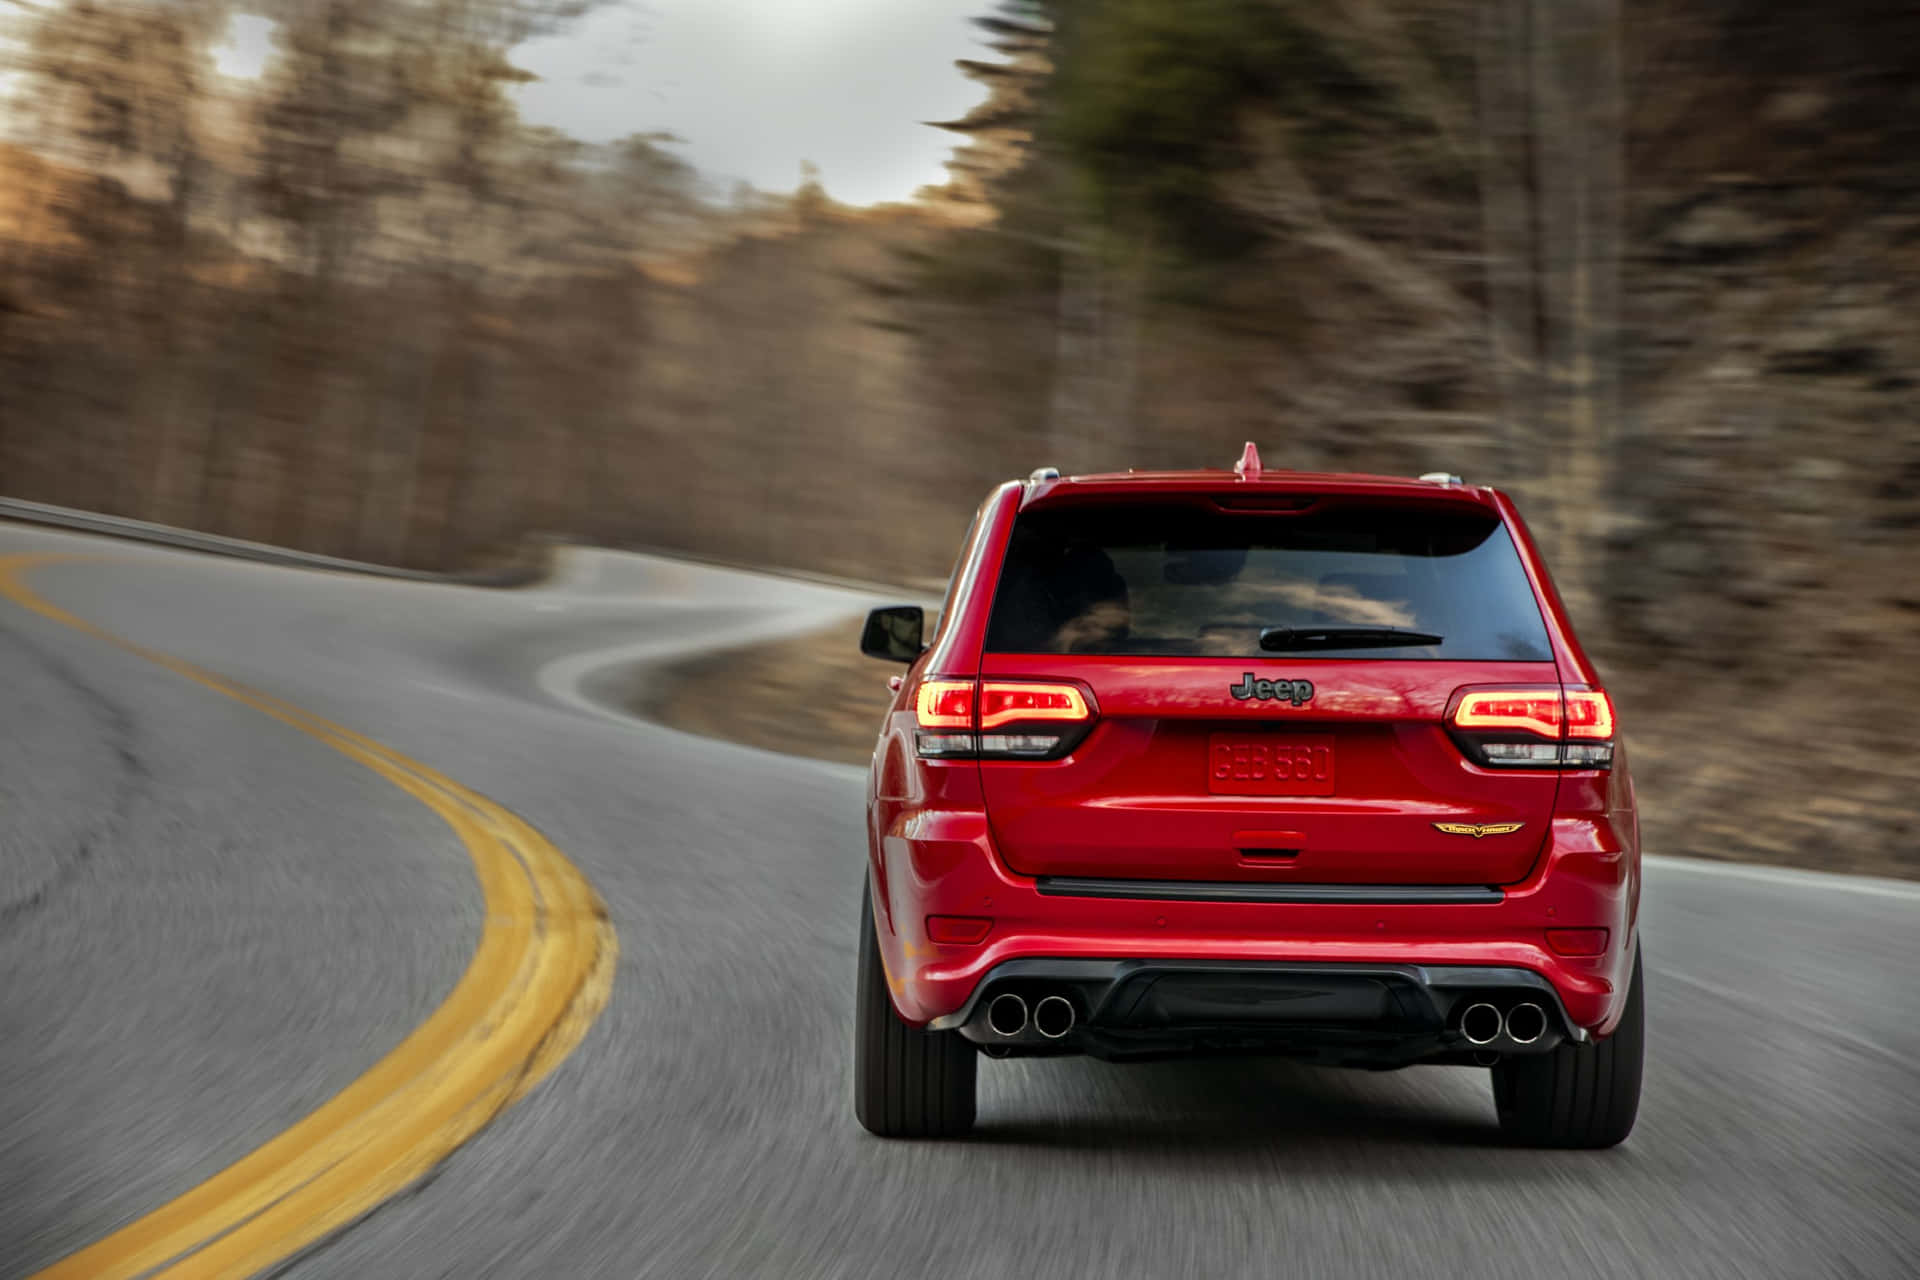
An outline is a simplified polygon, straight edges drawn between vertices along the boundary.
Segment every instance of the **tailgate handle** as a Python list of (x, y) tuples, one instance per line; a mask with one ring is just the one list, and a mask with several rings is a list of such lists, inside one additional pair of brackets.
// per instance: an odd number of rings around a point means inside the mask
[(1297, 856), (1306, 841), (1305, 834), (1297, 831), (1238, 831), (1233, 833), (1232, 842), (1242, 857), (1257, 859), (1289, 859)]

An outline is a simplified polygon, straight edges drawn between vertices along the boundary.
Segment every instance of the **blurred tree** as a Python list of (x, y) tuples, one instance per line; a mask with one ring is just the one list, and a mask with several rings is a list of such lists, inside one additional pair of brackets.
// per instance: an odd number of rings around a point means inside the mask
[[(508, 93), (533, 77), (509, 62), (508, 47), (578, 17), (593, 5), (561, 0), (327, 0), (279, 5), (281, 56), (268, 73), (257, 111), (252, 197), (261, 215), (280, 230), (292, 291), (289, 320), (274, 327), (287, 344), (278, 386), (303, 405), (300, 386), (327, 383), (326, 369), (363, 336), (332, 329), (342, 288), (423, 270), (435, 280), (436, 305), (416, 323), (413, 411), (363, 416), (383, 429), (300, 430), (284, 460), (272, 536), (287, 542), (311, 541), (315, 529), (341, 523), (333, 507), (350, 506), (357, 535), (382, 557), (433, 562), (459, 558), (476, 480), (481, 405), (478, 319), (494, 292), (580, 260), (569, 245), (525, 228), (553, 225), (556, 199), (585, 191), (576, 181), (550, 181), (581, 156), (579, 148), (524, 133)], [(347, 494), (315, 494), (301, 479), (330, 448), (364, 476)], [(558, 213), (560, 221), (580, 222), (578, 207)], [(543, 163), (547, 182), (525, 180)], [(560, 154), (529, 163), (543, 148)], [(366, 359), (392, 361), (385, 350)]]
[(1109, 3), (1058, 0), (1053, 134), (1074, 167), (1093, 215), (1108, 226), (1149, 225), (1167, 247), (1202, 259), (1243, 254), (1257, 239), (1241, 211), (1220, 198), (1215, 176), (1245, 164), (1239, 124), (1248, 104), (1273, 101), (1285, 84), (1305, 28), (1283, 24), (1279, 7), (1242, 0), (1191, 0), (1175, 8), (1150, 0), (1113, 0)]
[[(993, 91), (976, 112), (942, 126), (974, 138), (976, 151), (1017, 127), (1032, 139), (1016, 169), (993, 182), (1001, 221), (985, 235), (1026, 236), (1057, 248), (1050, 449), (1066, 465), (1120, 461), (1152, 446), (1136, 433), (1144, 335), (1172, 302), (1227, 330), (1256, 325), (1312, 355), (1306, 368), (1296, 351), (1274, 352), (1273, 398), (1289, 416), (1471, 427), (1490, 463), (1529, 497), (1576, 597), (1600, 570), (1587, 561), (1606, 540), (1584, 495), (1610, 492), (1619, 379), (1617, 347), (1623, 133), (1617, 0), (1363, 0), (1333, 7), (1296, 0), (1197, 0), (1174, 7), (1148, 0), (1019, 0), (980, 22), (1013, 63), (968, 65)], [(1339, 297), (1380, 317), (1376, 341), (1313, 352), (1314, 301)], [(1468, 390), (1491, 381), (1495, 394), (1475, 405)]]
[[(62, 267), (64, 305), (76, 308), (125, 375), (111, 381), (125, 401), (110, 450), (122, 460), (99, 502), (115, 511), (129, 511), (139, 503), (138, 486), (150, 482), (167, 494), (177, 479), (171, 462), (172, 409), (182, 377), (179, 312), (191, 303), (190, 219), (204, 165), (199, 139), (210, 38), (224, 20), (225, 6), (212, 0), (183, 0), (163, 6), (74, 2), (40, 8), (17, 66), (31, 87), (20, 96), (32, 118), (29, 135), (39, 150), (80, 172), (93, 191), (87, 199), (60, 203), (56, 211), (83, 251)], [(25, 241), (7, 246), (0, 270), (15, 278), (48, 246)], [(42, 189), (24, 195), (28, 204), (43, 207), (53, 201), (59, 181), (48, 168)]]
[(250, 205), (275, 238), (270, 253), (284, 268), (266, 325), (255, 320), (230, 374), (258, 389), (241, 399), (234, 388), (224, 395), (211, 455), (221, 522), (270, 540), (300, 541), (305, 533), (312, 475), (322, 443), (312, 412), (350, 336), (335, 328), (342, 287), (357, 269), (370, 268), (381, 198), (417, 193), (423, 176), (381, 149), (379, 142), (408, 117), (413, 102), (407, 55), (424, 32), (399, 25), (423, 16), (408, 0), (323, 0), (284, 8), (277, 33), (278, 56), (269, 63), (257, 94), (244, 184)]
[(834, 203), (826, 190), (820, 169), (812, 161), (803, 161), (801, 167), (801, 180), (794, 193), (791, 203), (792, 210), (803, 226), (818, 223), (831, 209)]
[(1481, 178), (1490, 362), (1500, 396), (1507, 470), (1541, 522), (1564, 594), (1592, 633), (1603, 634), (1607, 619), (1596, 599), (1608, 574), (1606, 514), (1618, 499), (1621, 431), (1621, 277), (1625, 246), (1625, 113), (1619, 0), (1482, 0), (1477, 68), (1481, 137)]
[(628, 260), (686, 245), (686, 228), (701, 217), (701, 206), (696, 194), (697, 174), (687, 162), (668, 149), (681, 141), (671, 133), (656, 132), (632, 135), (615, 141), (606, 149), (605, 166), (600, 183), (601, 199), (612, 219), (608, 243)]
[(206, 41), (224, 18), (224, 6), (211, 0), (183, 0), (165, 5), (101, 3), (97, 0), (71, 0), (64, 4), (44, 6), (30, 30), (19, 67), (33, 82), (32, 90), (21, 98), (34, 118), (37, 142), (46, 153), (96, 173), (145, 159), (173, 177), (181, 152), (192, 150), (192, 116), (207, 67)]
[(960, 59), (955, 64), (965, 76), (987, 87), (987, 98), (961, 118), (932, 124), (965, 137), (966, 142), (950, 160), (948, 183), (927, 193), (936, 199), (978, 209), (996, 204), (1006, 213), (1004, 180), (1025, 162), (1042, 106), (1041, 97), (1054, 69), (1047, 55), (1054, 27), (1047, 15), (1047, 0), (1003, 0), (999, 13), (975, 19), (975, 25), (987, 33), (987, 45), (1005, 60)]

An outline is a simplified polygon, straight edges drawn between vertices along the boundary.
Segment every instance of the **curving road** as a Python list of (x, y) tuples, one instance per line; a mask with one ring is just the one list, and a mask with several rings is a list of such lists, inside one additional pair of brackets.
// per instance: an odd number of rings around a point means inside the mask
[[(1920, 887), (1666, 860), (1650, 866), (1645, 909), (1651, 1057), (1640, 1126), (1626, 1147), (1596, 1156), (1501, 1149), (1482, 1072), (1428, 1068), (1375, 1077), (1268, 1064), (985, 1063), (979, 1137), (946, 1145), (883, 1145), (857, 1130), (844, 1097), (862, 825), (858, 771), (691, 738), (606, 711), (624, 664), (796, 630), (866, 607), (857, 592), (627, 556), (573, 552), (548, 586), (507, 593), (303, 572), (0, 525), (0, 553), (81, 552), (31, 574), (34, 593), (102, 628), (367, 734), (523, 815), (583, 871), (607, 904), (621, 947), (612, 998), (585, 1039), (545, 1082), (408, 1192), (275, 1272), (300, 1277), (1580, 1275), (1887, 1278), (1920, 1273)], [(26, 1276), (200, 1184), (337, 1093), (428, 1017), (461, 977), (483, 923), (473, 863), (447, 826), (412, 797), (311, 739), (119, 647), (0, 601), (0, 1277)]]

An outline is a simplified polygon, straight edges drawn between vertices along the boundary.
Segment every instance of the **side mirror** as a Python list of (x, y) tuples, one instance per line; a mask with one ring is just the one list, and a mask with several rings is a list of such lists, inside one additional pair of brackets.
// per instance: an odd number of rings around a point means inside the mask
[(861, 640), (861, 652), (867, 656), (910, 664), (918, 658), (923, 650), (924, 610), (919, 606), (892, 606), (875, 609), (869, 614)]

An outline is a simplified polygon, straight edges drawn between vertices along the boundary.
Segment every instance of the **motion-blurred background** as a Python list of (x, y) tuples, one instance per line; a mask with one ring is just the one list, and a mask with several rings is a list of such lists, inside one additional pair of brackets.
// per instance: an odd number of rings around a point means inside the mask
[[(0, 0), (0, 493), (375, 561), (448, 568), (501, 557), (532, 532), (930, 587), (943, 578), (970, 511), (991, 483), (1030, 470), (1225, 465), (1253, 438), (1272, 467), (1457, 473), (1519, 496), (1627, 715), (1652, 849), (1919, 876), (1920, 436), (1913, 409), (1920, 335), (1920, 6), (1889, 0), (1023, 0), (780, 0)], [(825, 120), (818, 155), (859, 155), (861, 121), (930, 136), (898, 83), (947, 75), (951, 167), (916, 192), (808, 166), (797, 188), (710, 169), (681, 137), (708, 119), (750, 141), (798, 118)], [(950, 52), (920, 67), (895, 37), (933, 21)], [(589, 138), (555, 125), (583, 100), (599, 104)]]

